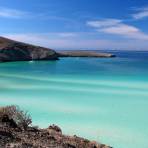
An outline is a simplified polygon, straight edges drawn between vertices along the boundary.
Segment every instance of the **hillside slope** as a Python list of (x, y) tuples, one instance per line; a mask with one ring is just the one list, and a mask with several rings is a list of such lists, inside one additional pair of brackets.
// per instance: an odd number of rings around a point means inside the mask
[(16, 61), (22, 61), (39, 60), (57, 60), (58, 58), (58, 57), (55, 51), (51, 49), (46, 48), (38, 46), (36, 46), (20, 42), (12, 40), (2, 37), (0, 37), (0, 60), (1, 62)]

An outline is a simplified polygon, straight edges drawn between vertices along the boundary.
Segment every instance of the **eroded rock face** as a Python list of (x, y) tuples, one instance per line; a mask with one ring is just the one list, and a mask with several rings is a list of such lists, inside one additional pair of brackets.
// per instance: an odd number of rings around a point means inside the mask
[(41, 47), (39, 46), (35, 46), (28, 44), (23, 43), (11, 40), (1, 37), (0, 38), (0, 60), (1, 62), (16, 61), (22, 61), (39, 60), (57, 60), (58, 58), (57, 54), (54, 50), (46, 48)]
[(29, 127), (25, 130), (20, 130), (17, 126), (13, 127), (10, 123), (13, 121), (6, 115), (5, 114), (2, 118), (1, 116), (0, 125), (0, 148), (112, 148), (101, 144), (100, 144), (96, 142), (92, 142), (86, 139), (75, 136), (67, 136), (62, 134), (62, 131), (58, 126), (54, 125), (49, 126), (47, 129), (40, 129), (36, 127)]

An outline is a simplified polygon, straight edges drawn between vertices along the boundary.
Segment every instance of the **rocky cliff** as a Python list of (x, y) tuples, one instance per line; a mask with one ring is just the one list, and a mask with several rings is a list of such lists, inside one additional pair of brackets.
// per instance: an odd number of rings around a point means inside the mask
[(1, 62), (16, 61), (22, 61), (39, 60), (57, 60), (58, 58), (58, 57), (55, 51), (51, 49), (45, 48), (38, 46), (36, 46), (20, 42), (15, 41), (2, 37), (0, 37), (0, 60)]

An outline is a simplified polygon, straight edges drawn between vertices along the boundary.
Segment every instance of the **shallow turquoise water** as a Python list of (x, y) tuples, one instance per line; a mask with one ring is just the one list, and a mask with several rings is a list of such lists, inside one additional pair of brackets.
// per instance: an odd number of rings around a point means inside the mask
[(29, 111), (33, 119), (33, 124), (37, 124), (42, 127), (46, 127), (50, 124), (56, 123), (62, 128), (64, 133), (72, 135), (74, 134), (102, 142), (117, 148), (138, 148), (136, 147), (148, 148), (148, 127), (147, 129), (148, 121), (147, 115), (148, 113), (148, 52), (117, 52), (118, 57), (112, 59), (80, 58), (64, 58), (58, 61), (26, 62), (0, 63), (0, 105), (5, 105), (14, 104), (18, 105), (24, 109)]

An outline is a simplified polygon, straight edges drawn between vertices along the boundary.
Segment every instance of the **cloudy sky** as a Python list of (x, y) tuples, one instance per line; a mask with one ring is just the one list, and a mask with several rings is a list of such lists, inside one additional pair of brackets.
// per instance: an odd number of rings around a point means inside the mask
[(56, 49), (109, 49), (132, 50), (148, 50), (148, 0), (0, 0), (0, 35), (13, 39), (26, 42), (48, 47)]

